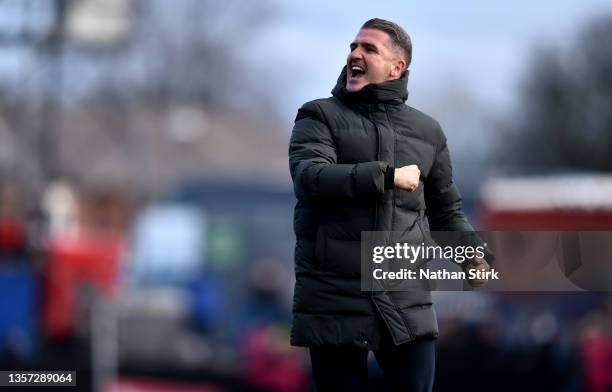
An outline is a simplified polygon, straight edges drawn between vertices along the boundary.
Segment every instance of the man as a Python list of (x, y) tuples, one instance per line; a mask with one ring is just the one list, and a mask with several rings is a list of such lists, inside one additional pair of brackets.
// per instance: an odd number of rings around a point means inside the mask
[[(360, 290), (360, 237), (362, 231), (392, 231), (422, 230), (473, 231), (461, 210), (461, 198), (453, 182), (451, 165), (445, 136), (436, 120), (404, 104), (407, 98), (407, 81), (412, 49), (410, 38), (403, 29), (394, 23), (379, 19), (371, 19), (364, 24), (351, 44), (347, 62), (330, 97), (305, 103), (298, 111), (289, 146), (289, 162), (297, 201), (294, 218), (294, 228), (296, 236), (295, 263), (296, 278), (291, 339), (293, 345), (310, 347), (315, 382), (319, 391), (361, 391), (367, 384), (367, 354), (372, 349), (391, 389), (405, 391), (428, 391), (432, 389), (434, 370), (434, 340), (439, 333), (429, 291), (395, 292)], [(472, 268), (488, 269), (484, 260), (475, 260)], [(472, 281), (473, 286), (481, 286), (485, 281)]]

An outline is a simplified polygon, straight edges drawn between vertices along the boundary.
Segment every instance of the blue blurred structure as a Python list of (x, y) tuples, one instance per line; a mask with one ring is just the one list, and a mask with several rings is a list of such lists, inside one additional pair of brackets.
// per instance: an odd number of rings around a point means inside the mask
[(38, 297), (39, 290), (37, 277), (31, 265), (24, 262), (9, 262), (3, 259), (0, 263), (0, 315), (0, 356), (23, 363), (31, 362), (37, 353), (38, 337), (38, 318), (39, 314)]

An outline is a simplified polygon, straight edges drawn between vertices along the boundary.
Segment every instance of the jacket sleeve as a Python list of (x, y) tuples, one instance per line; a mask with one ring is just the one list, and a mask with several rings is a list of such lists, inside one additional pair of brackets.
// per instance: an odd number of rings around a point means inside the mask
[(392, 169), (385, 162), (374, 161), (351, 164), (337, 164), (336, 147), (331, 132), (324, 119), (320, 109), (315, 103), (310, 102), (299, 108), (289, 145), (289, 165), (296, 196), (303, 199), (323, 197), (356, 198), (380, 194), (385, 191), (385, 174)]
[(446, 231), (473, 231), (473, 229), (463, 213), (462, 208), (462, 200), (459, 192), (453, 181), (452, 166), (450, 156), (445, 137), (443, 135), (441, 146), (438, 150), (431, 171), (425, 180), (424, 187), (426, 207), (426, 212), (431, 230)]
[(438, 150), (431, 170), (425, 181), (424, 187), (426, 207), (426, 214), (428, 218), (430, 230), (435, 231), (445, 231), (462, 232), (459, 239), (459, 244), (466, 246), (484, 246), (485, 258), (491, 265), (494, 259), (494, 255), (469, 223), (462, 210), (462, 199), (458, 190), (453, 181), (452, 168), (449, 152), (445, 136), (439, 128), (442, 139), (441, 146)]

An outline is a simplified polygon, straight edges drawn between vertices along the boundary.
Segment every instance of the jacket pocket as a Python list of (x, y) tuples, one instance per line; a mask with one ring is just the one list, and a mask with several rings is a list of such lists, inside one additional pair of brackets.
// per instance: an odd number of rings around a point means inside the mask
[(421, 304), (403, 308), (399, 308), (398, 311), (410, 333), (413, 338), (436, 338), (439, 334), (437, 319), (433, 308), (431, 304)]

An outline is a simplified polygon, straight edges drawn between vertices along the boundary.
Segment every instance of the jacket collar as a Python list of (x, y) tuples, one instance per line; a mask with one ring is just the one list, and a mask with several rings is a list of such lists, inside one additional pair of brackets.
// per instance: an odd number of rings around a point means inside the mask
[(407, 84), (409, 71), (407, 69), (399, 79), (391, 80), (375, 84), (369, 84), (365, 86), (360, 90), (356, 92), (348, 92), (346, 89), (347, 66), (345, 64), (335, 86), (332, 91), (332, 95), (343, 101), (348, 103), (372, 105), (382, 104), (395, 105), (402, 105), (408, 98)]

